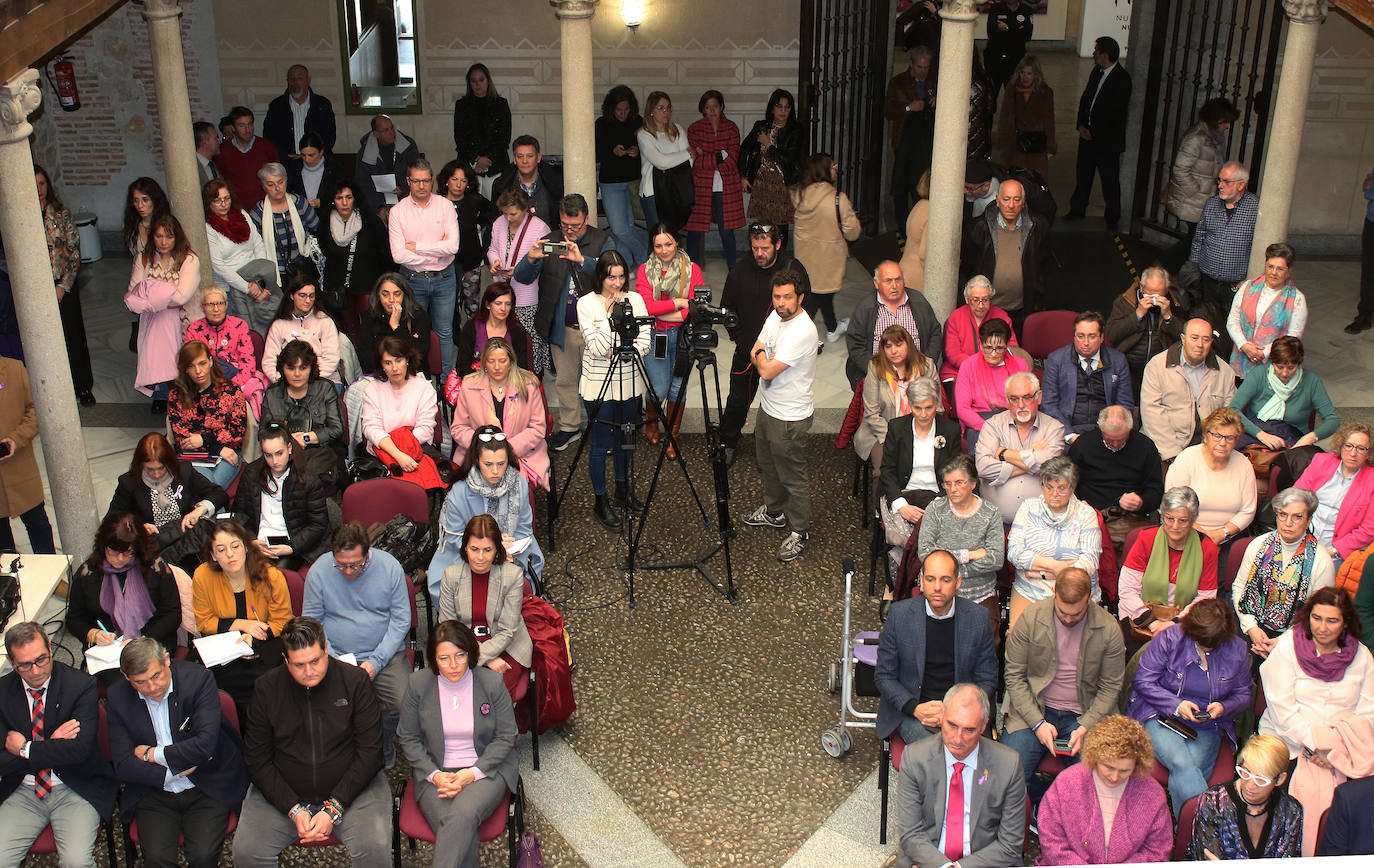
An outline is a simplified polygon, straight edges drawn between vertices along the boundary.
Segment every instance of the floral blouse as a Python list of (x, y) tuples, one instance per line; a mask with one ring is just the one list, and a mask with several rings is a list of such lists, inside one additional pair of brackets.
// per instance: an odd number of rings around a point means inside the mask
[(70, 211), (50, 206), (44, 209), (44, 225), (49, 252), (54, 283), (63, 293), (70, 292), (73, 288), (81, 260), (80, 242), (79, 235)]
[(1303, 807), (1293, 798), (1280, 790), (1275, 791), (1269, 802), (1269, 811), (1258, 842), (1251, 842), (1248, 830), (1242, 829), (1244, 808), (1231, 783), (1212, 787), (1199, 797), (1188, 856), (1192, 860), (1205, 860), (1204, 848), (1222, 860), (1295, 857), (1300, 855), (1303, 826)]
[(168, 416), (173, 433), (177, 441), (199, 433), (204, 441), (203, 450), (215, 457), (225, 446), (236, 451), (241, 450), (246, 428), (246, 403), (239, 386), (226, 380), (211, 385), (210, 389), (200, 392), (195, 403), (189, 408), (183, 408), (175, 393), (168, 399)]

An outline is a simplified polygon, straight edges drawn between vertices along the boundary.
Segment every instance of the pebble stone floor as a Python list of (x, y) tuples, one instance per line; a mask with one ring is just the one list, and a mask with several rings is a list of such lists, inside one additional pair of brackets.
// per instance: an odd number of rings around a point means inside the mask
[[(882, 865), (896, 845), (877, 846), (876, 744), (869, 733), (854, 732), (855, 750), (837, 761), (821, 751), (819, 734), (838, 720), (837, 700), (826, 691), (827, 672), (838, 651), (843, 586), (840, 559), (856, 558), (855, 628), (874, 629), (877, 603), (866, 595), (868, 561), (858, 502), (849, 495), (855, 459), (832, 445), (851, 393), (843, 379), (843, 342), (829, 345), (818, 363), (815, 425), (807, 442), (814, 520), (810, 547), (799, 563), (780, 565), (773, 556), (784, 532), (746, 527), (739, 521), (762, 501), (749, 432), (730, 475), (730, 512), (738, 526), (730, 548), (739, 600), (732, 606), (692, 570), (636, 571), (636, 608), (628, 608), (624, 541), (592, 519), (584, 456), (570, 471), (575, 446), (555, 457), (559, 482), (573, 477), (558, 525), (558, 551), (546, 551), (548, 593), (566, 619), (578, 665), (573, 681), (579, 708), (568, 725), (541, 740), (543, 770), (531, 770), (528, 739), (521, 739), (522, 772), (530, 802), (526, 820), (540, 837), (547, 866)], [(81, 411), (98, 504), (106, 504), (137, 436), (160, 425), (130, 386), (134, 358), (127, 350), (129, 316), (119, 304), (131, 263), (109, 255), (83, 269), (82, 292), (101, 405)], [(1293, 276), (1308, 297), (1307, 367), (1321, 374), (1341, 414), (1374, 419), (1368, 373), (1374, 365), (1374, 333), (1351, 338), (1340, 331), (1353, 314), (1359, 266), (1356, 262), (1300, 260)], [(715, 540), (715, 504), (695, 380), (683, 435), (692, 480), (713, 526), (707, 528), (676, 464), (664, 466), (638, 561), (685, 559)], [(863, 266), (851, 259), (836, 306), (843, 316), (872, 285)], [(342, 848), (289, 851), (283, 865), (346, 865)], [(1065, 56), (1056, 84), (1063, 94), (1076, 93), (1081, 63)], [(644, 498), (656, 453), (641, 449), (636, 462), (637, 489)], [(1130, 281), (1123, 270), (1104, 277), (1100, 310)], [(726, 267), (713, 251), (705, 268), (706, 280), (718, 293)], [(403, 845), (404, 865), (429, 865), (432, 849), (422, 842), (413, 854)], [(483, 865), (505, 864), (503, 839), (483, 846)], [(717, 357), (724, 392), (732, 346), (724, 339)], [(1089, 219), (1064, 231), (1097, 231)], [(391, 778), (402, 781), (408, 772), (401, 759)], [(718, 553), (710, 564), (723, 575), (725, 558)], [(57, 865), (49, 856), (33, 864)], [(21, 525), (14, 529), (25, 550)]]

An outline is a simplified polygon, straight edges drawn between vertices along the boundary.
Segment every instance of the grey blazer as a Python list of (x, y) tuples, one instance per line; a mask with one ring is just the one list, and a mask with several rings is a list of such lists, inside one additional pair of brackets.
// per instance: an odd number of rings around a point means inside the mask
[[(480, 646), (479, 666), (484, 666), (505, 651), (525, 668), (532, 664), (533, 645), (522, 616), (522, 605), (526, 587), (524, 575), (513, 560), (491, 567), (486, 609), (486, 621), (491, 630), (491, 638)], [(457, 619), (470, 626), (472, 622), (472, 604), (471, 571), (467, 563), (461, 561), (446, 568), (441, 582), (439, 596), (439, 620)]]
[[(511, 792), (515, 792), (518, 776), (518, 756), (516, 752), (517, 725), (512, 704), (501, 675), (482, 667), (473, 670), (474, 747), (479, 757), (475, 765), (487, 778), (500, 778)], [(445, 751), (445, 743), (437, 680), (440, 676), (428, 668), (412, 673), (401, 711), (398, 733), (402, 749), (412, 768), (418, 799), (424, 788), (435, 786), (426, 779), (431, 773), (441, 770)]]
[[(974, 771), (970, 810), (970, 854), (958, 861), (961, 868), (996, 868), (1021, 864), (1026, 826), (1026, 786), (1018, 754), (1013, 750), (985, 737), (980, 739), (978, 764)], [(944, 762), (944, 745), (940, 735), (932, 735), (908, 747), (903, 755), (898, 784), (897, 806), (900, 844), (896, 865), (900, 868), (937, 868), (950, 862), (938, 847), (945, 817), (948, 784)]]

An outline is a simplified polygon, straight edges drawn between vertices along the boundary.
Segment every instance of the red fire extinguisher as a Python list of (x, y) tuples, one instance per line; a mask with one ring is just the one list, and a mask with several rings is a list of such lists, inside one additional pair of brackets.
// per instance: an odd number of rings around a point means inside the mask
[(80, 98), (76, 81), (74, 65), (69, 58), (63, 56), (58, 58), (53, 68), (53, 74), (50, 78), (50, 82), (57, 93), (60, 106), (65, 111), (70, 112), (78, 110), (81, 106)]

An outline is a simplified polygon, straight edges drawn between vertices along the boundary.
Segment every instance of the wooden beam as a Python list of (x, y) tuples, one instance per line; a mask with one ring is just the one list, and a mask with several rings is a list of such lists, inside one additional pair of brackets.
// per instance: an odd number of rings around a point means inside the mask
[(1348, 17), (1374, 35), (1374, 0), (1332, 0), (1332, 5), (1341, 11)]
[(124, 4), (125, 0), (12, 0), (0, 0), (0, 81), (6, 81), (23, 69), (39, 62), (71, 41), (112, 10)]

